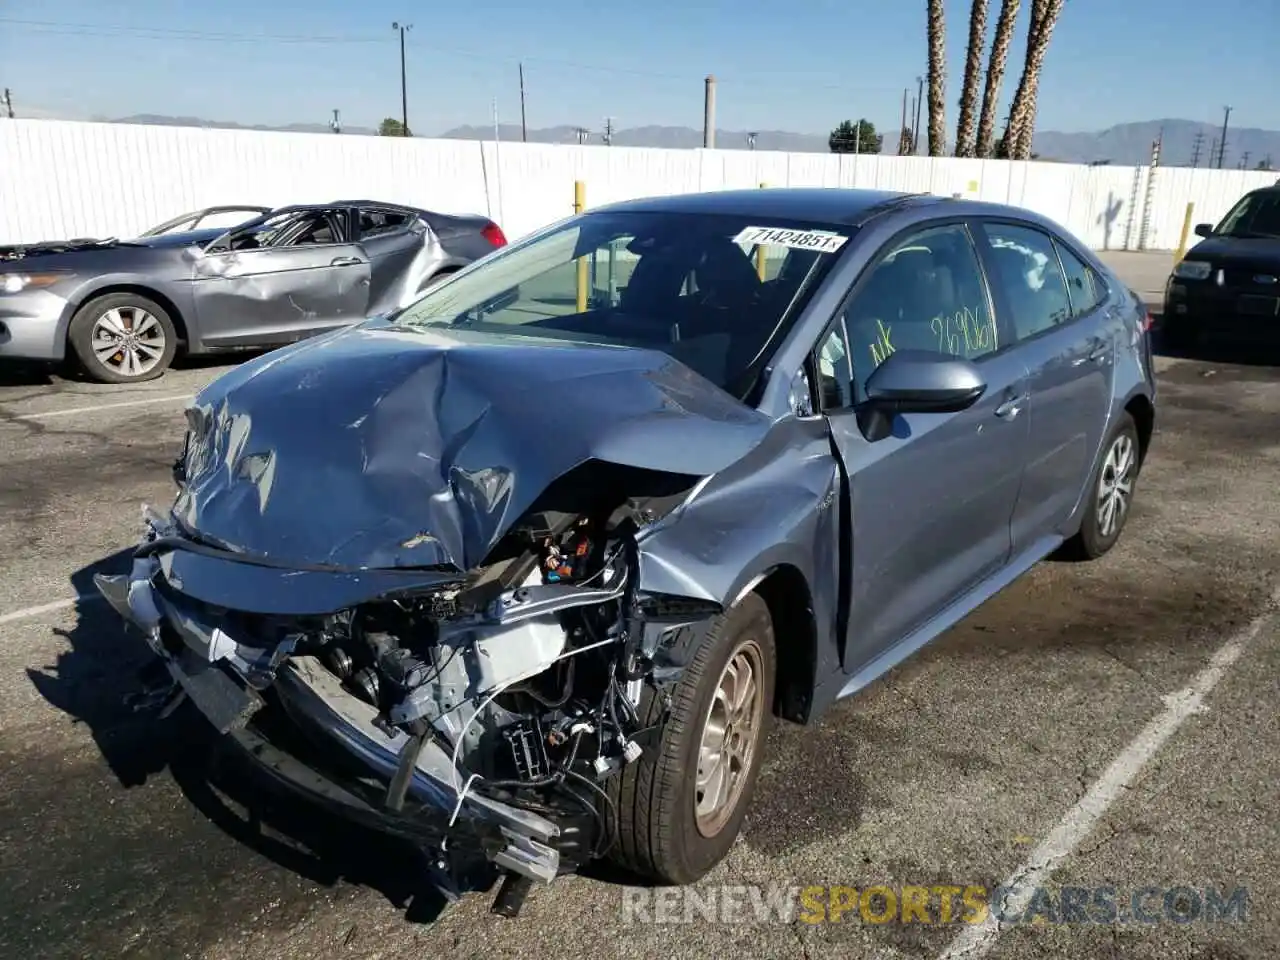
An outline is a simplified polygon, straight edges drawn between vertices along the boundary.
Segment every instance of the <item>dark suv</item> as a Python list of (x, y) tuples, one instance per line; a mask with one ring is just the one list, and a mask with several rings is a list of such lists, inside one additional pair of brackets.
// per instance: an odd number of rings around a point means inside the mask
[(1280, 333), (1280, 184), (1252, 191), (1241, 198), (1217, 227), (1200, 223), (1194, 230), (1202, 238), (1175, 267), (1166, 285), (1164, 308), (1164, 335), (1167, 342), (1178, 347), (1191, 347), (1208, 334), (1234, 333), (1254, 337), (1273, 337)]

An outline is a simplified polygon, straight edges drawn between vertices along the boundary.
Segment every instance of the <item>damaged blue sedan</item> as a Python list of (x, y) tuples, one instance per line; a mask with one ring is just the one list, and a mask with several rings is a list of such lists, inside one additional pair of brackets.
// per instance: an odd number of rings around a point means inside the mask
[(191, 404), (172, 508), (152, 513), (129, 575), (98, 577), (98, 588), (170, 668), (156, 701), (188, 699), (280, 789), (429, 851), (431, 881), (450, 897), (503, 880), (494, 909), (513, 915), (530, 889), (604, 855), (657, 882), (692, 883), (725, 858), (747, 815), (772, 719), (807, 723), (897, 664), (1053, 552), (1099, 558), (1120, 538), (1156, 422), (1149, 317), (1140, 299), (1062, 228), (1028, 211), (953, 199), (862, 191), (785, 189), (678, 196), (609, 205), (555, 224), (456, 273), (404, 309), (255, 358), (210, 384)]

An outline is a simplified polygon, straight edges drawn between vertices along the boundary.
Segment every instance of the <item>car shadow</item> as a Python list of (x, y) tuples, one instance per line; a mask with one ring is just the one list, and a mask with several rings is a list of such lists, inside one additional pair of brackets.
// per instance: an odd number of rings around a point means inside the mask
[(1156, 355), (1172, 359), (1183, 359), (1246, 366), (1280, 366), (1280, 340), (1262, 342), (1241, 337), (1205, 336), (1192, 346), (1186, 347), (1169, 343), (1164, 335), (1162, 313), (1153, 313), (1154, 323), (1152, 331), (1152, 348)]
[[(0, 387), (54, 386), (60, 383), (78, 383), (95, 384), (73, 363), (67, 362), (14, 360), (0, 364)], [(178, 354), (169, 368), (175, 371), (206, 369), (223, 366), (234, 366), (267, 353), (269, 348), (245, 348), (197, 355)], [(165, 378), (163, 374), (155, 380), (161, 381)]]
[[(87, 729), (111, 772), (125, 789), (140, 788), (157, 777), (170, 776), (188, 801), (205, 817), (229, 837), (263, 857), (321, 887), (334, 887), (340, 882), (376, 890), (410, 922), (432, 923), (448, 903), (429, 881), (425, 854), (409, 845), (267, 790), (237, 752), (227, 748), (197, 709), (185, 702), (163, 718), (154, 707), (142, 709), (130, 702), (141, 690), (168, 680), (168, 672), (137, 633), (125, 629), (121, 619), (103, 602), (88, 598), (79, 604), (75, 626), (57, 631), (67, 645), (52, 664), (26, 673), (42, 699)], [(70, 580), (78, 596), (95, 598), (94, 573), (124, 573), (129, 569), (132, 550), (123, 550), (74, 572)]]
[(65, 378), (59, 364), (46, 362), (26, 361), (7, 361), (0, 365), (0, 387), (50, 386)]

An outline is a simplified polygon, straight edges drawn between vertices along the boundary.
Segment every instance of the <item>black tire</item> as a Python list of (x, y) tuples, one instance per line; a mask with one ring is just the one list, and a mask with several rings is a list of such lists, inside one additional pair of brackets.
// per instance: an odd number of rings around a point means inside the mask
[[(698, 881), (725, 857), (738, 836), (753, 795), (772, 718), (775, 677), (775, 639), (771, 618), (765, 602), (753, 592), (708, 628), (671, 695), (671, 711), (653, 746), (606, 785), (617, 814), (617, 830), (608, 856), (626, 870), (658, 883), (685, 884)], [(737, 652), (752, 645), (759, 652), (761, 709), (739, 789), (726, 818), (705, 836), (696, 816), (698, 757), (704, 726), (725, 668)], [(646, 685), (639, 708), (642, 725), (648, 726), (662, 722), (662, 698)]]
[[(1131, 511), (1141, 467), (1140, 446), (1136, 425), (1129, 412), (1124, 412), (1108, 437), (1087, 494), (1088, 498), (1079, 531), (1065, 546), (1065, 555), (1078, 560), (1094, 560), (1109, 552), (1119, 540)], [(1129, 491), (1115, 525), (1107, 530), (1101, 507), (1103, 485), (1110, 482), (1113, 474), (1112, 455), (1123, 442), (1131, 452), (1132, 464), (1128, 471)]]
[[(176, 352), (177, 336), (173, 321), (165, 309), (152, 300), (134, 293), (109, 293), (92, 299), (81, 306), (72, 319), (68, 332), (68, 343), (81, 369), (89, 378), (102, 383), (136, 383), (157, 379), (168, 369)], [(139, 313), (149, 314), (157, 323), (147, 330), (158, 330), (157, 335), (140, 337), (141, 349), (133, 355), (155, 363), (136, 374), (129, 373), (124, 359), (124, 349), (113, 355), (122, 357), (118, 367), (109, 360), (100, 360), (94, 349), (92, 339), (98, 321), (114, 310), (130, 324)], [(152, 354), (157, 349), (158, 357)]]

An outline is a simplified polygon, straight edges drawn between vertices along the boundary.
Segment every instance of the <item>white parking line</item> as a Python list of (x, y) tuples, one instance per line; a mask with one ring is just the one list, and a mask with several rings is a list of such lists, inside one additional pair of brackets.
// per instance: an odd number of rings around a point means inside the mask
[(45, 604), (21, 609), (10, 613), (0, 615), (0, 625), (42, 615), (71, 607), (81, 603), (91, 602), (103, 599), (98, 595), (82, 595)]
[(10, 419), (17, 420), (32, 420), (75, 415), (114, 409), (124, 408), (169, 402), (186, 401), (193, 398), (193, 394), (167, 395), (142, 399), (74, 408), (15, 415)]
[[(1208, 665), (1184, 688), (1164, 697), (1165, 710), (1147, 724), (1021, 866), (1004, 881), (1003, 915), (1016, 916), (1028, 906), (1038, 887), (1043, 887), (1052, 874), (1089, 834), (1110, 806), (1170, 737), (1190, 716), (1206, 711), (1203, 701), (1274, 613), (1269, 609), (1226, 642), (1213, 654)], [(1004, 929), (995, 910), (989, 909), (982, 921), (964, 929), (952, 942), (940, 960), (976, 960), (989, 952)], [(1279, 588), (1272, 600), (1280, 600)]]

